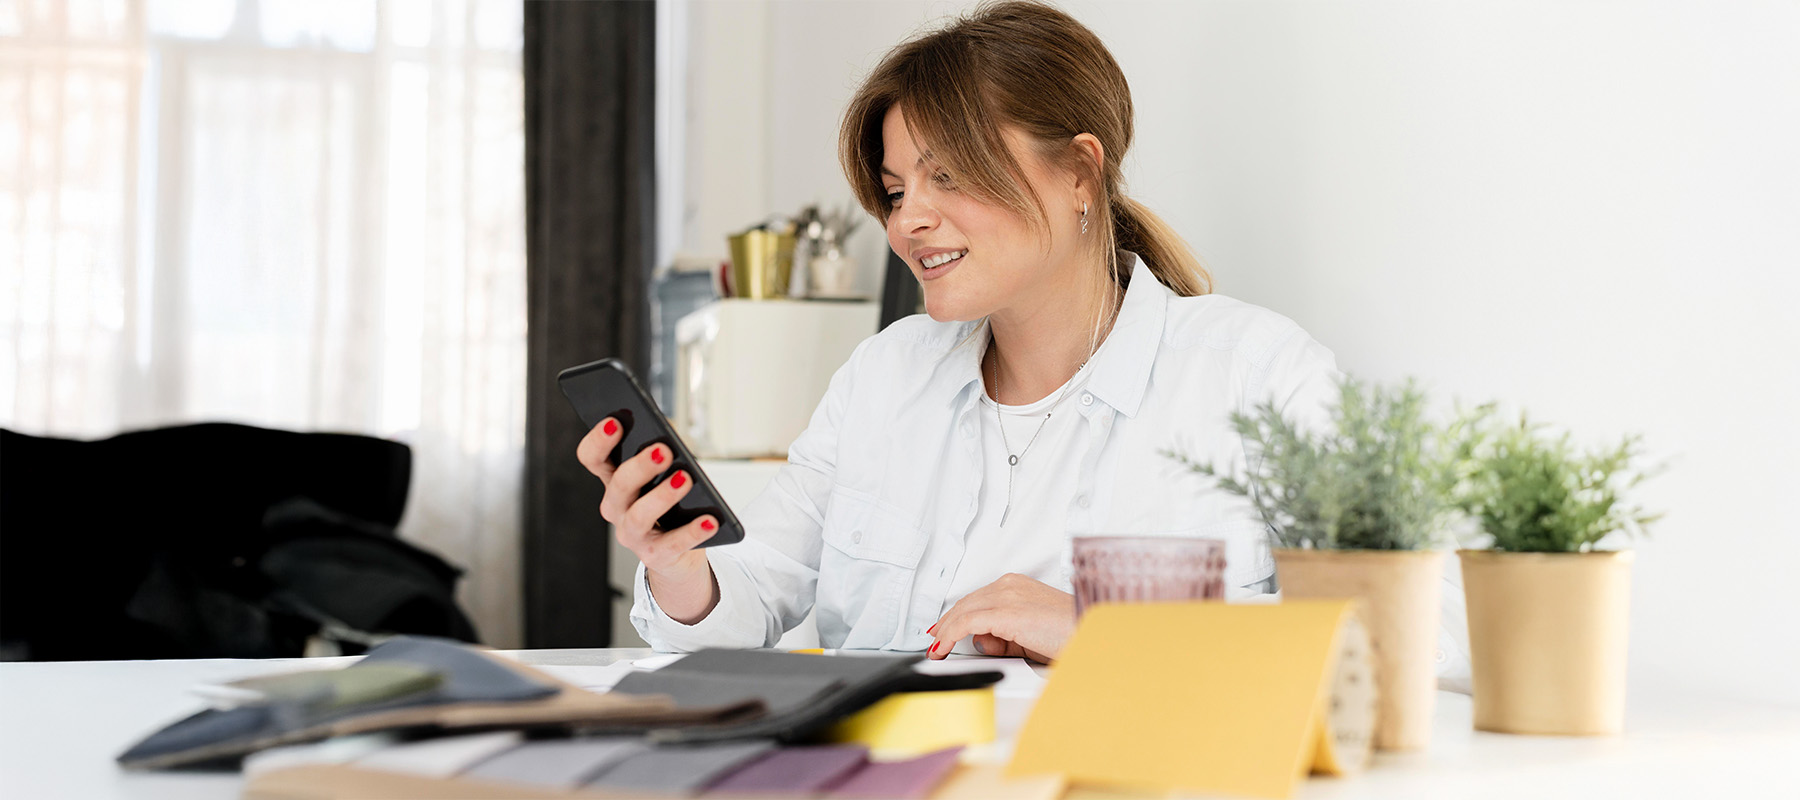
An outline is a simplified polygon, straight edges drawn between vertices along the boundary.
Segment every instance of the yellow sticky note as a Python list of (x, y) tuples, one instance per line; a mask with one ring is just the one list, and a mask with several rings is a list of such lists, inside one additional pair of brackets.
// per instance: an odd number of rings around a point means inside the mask
[(992, 687), (962, 690), (895, 693), (838, 723), (827, 735), (831, 741), (860, 743), (870, 748), (874, 755), (883, 758), (907, 758), (955, 746), (965, 746), (991, 742), (995, 736), (995, 695)]
[(1325, 737), (1333, 679), (1354, 619), (1349, 601), (1308, 601), (1266, 605), (1232, 605), (1215, 602), (1104, 604), (1090, 609), (1054, 667), (1051, 678), (1019, 737), (1008, 775), (1060, 774), (1071, 782), (1153, 792), (1180, 791), (1286, 798), (1333, 737)]

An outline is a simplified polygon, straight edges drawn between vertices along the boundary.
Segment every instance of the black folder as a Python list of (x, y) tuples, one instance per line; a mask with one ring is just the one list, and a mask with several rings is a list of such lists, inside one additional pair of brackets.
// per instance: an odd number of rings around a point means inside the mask
[(991, 685), (1003, 677), (997, 672), (934, 676), (915, 673), (911, 666), (923, 657), (918, 654), (813, 655), (764, 650), (701, 650), (654, 672), (630, 673), (613, 688), (618, 693), (670, 696), (677, 708), (712, 707), (759, 701), (767, 710), (760, 716), (715, 724), (701, 724), (652, 730), (651, 739), (663, 742), (693, 742), (743, 738), (769, 738), (788, 742), (804, 740), (838, 721), (896, 692), (968, 689)]

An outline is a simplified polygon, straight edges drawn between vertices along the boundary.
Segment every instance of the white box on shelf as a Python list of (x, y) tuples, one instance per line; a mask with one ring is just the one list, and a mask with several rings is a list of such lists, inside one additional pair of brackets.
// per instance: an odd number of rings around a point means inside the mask
[(681, 319), (676, 328), (677, 358), (674, 421), (687, 444), (699, 458), (783, 457), (792, 441), (805, 429), (832, 376), (860, 342), (877, 331), (879, 308), (874, 302), (844, 302), (726, 299), (708, 305)]

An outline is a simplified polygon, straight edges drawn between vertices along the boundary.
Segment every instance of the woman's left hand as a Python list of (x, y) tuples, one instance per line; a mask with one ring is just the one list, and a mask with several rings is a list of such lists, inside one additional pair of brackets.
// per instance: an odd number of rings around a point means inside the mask
[(1024, 657), (1047, 664), (1056, 657), (1075, 630), (1074, 596), (1024, 575), (1010, 573), (962, 598), (927, 632), (935, 637), (927, 658), (940, 659), (947, 657), (957, 641), (972, 634), (975, 648), (984, 655)]

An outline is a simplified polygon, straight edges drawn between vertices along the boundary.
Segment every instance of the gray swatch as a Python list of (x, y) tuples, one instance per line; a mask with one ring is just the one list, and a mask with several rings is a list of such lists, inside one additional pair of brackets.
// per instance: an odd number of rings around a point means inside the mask
[(529, 700), (555, 695), (562, 689), (518, 672), (462, 643), (428, 637), (399, 637), (371, 649), (358, 664), (394, 663), (417, 666), (443, 674), (443, 681), (435, 692), (416, 698), (410, 696), (396, 706), (473, 701), (489, 702)]
[(688, 795), (697, 794), (728, 773), (769, 752), (775, 747), (774, 742), (766, 740), (751, 740), (715, 744), (659, 746), (627, 759), (602, 773), (591, 785), (606, 789)]
[(762, 700), (770, 716), (782, 715), (801, 708), (824, 692), (842, 686), (842, 680), (814, 675), (741, 675), (688, 673), (665, 671), (633, 673), (620, 680), (613, 690), (631, 694), (667, 694), (682, 708), (704, 708), (730, 705), (749, 700)]
[(517, 746), (523, 738), (517, 731), (498, 731), (486, 733), (437, 738), (402, 744), (375, 751), (356, 760), (354, 765), (367, 769), (440, 778), (454, 777), (471, 766)]
[(580, 787), (608, 768), (648, 750), (650, 746), (637, 738), (603, 738), (532, 741), (483, 761), (464, 773), (464, 777), (569, 789)]
[(838, 719), (874, 703), (917, 676), (910, 667), (921, 655), (821, 656), (754, 650), (708, 650), (692, 653), (652, 673), (632, 674), (619, 682), (614, 692), (671, 695), (679, 707), (698, 707), (752, 698), (763, 700), (770, 709), (759, 717), (722, 724), (663, 728), (651, 731), (651, 739), (662, 742), (726, 741), (753, 738), (802, 739)]

